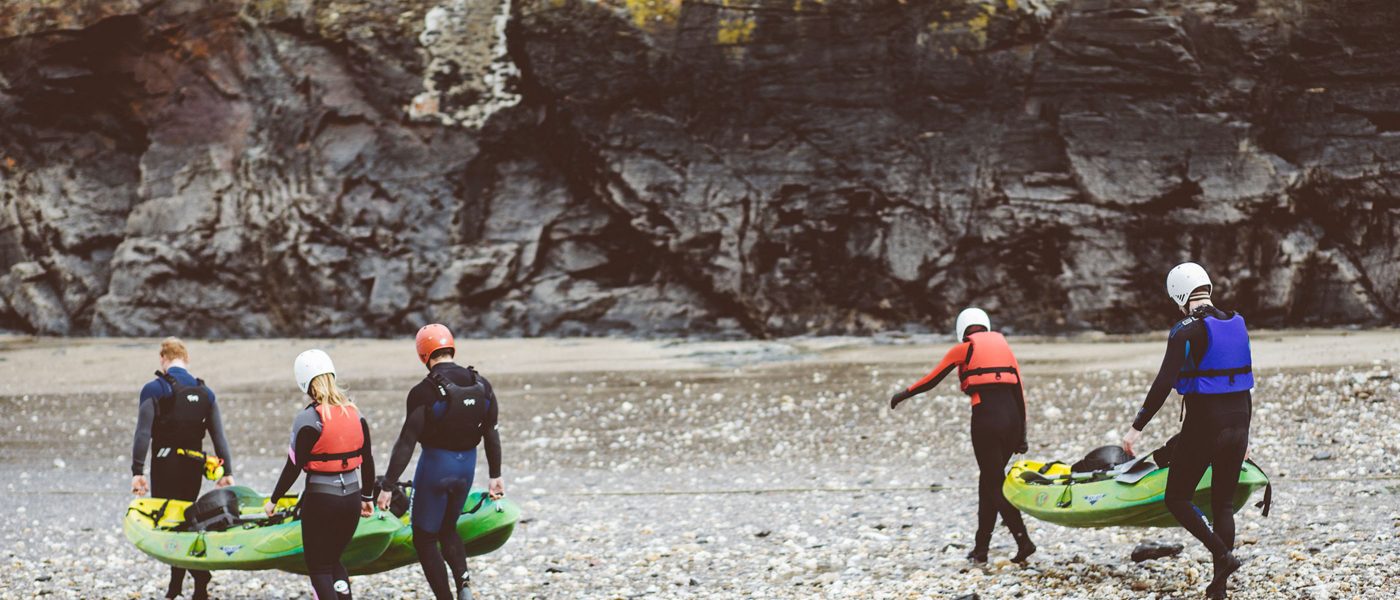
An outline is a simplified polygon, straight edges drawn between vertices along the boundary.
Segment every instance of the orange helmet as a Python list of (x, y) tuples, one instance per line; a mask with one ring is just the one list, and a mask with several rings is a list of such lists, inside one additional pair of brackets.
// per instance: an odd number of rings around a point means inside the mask
[(426, 366), (432, 353), (440, 349), (449, 348), (455, 349), (455, 342), (451, 332), (445, 325), (434, 323), (422, 327), (417, 333), (415, 341), (417, 355)]

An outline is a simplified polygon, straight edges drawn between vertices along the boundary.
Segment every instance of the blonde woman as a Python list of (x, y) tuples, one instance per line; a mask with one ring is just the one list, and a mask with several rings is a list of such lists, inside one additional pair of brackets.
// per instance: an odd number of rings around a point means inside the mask
[(287, 461), (265, 510), (270, 517), (275, 511), (275, 505), (295, 481), (300, 471), (308, 473), (305, 489), (299, 501), (304, 554), (315, 598), (348, 600), (352, 598), (347, 571), (340, 562), (340, 556), (351, 540), (361, 517), (371, 517), (374, 474), (369, 426), (354, 406), (337, 386), (334, 365), (326, 352), (314, 348), (301, 353), (294, 361), (294, 372), (299, 388), (314, 400), (294, 418)]

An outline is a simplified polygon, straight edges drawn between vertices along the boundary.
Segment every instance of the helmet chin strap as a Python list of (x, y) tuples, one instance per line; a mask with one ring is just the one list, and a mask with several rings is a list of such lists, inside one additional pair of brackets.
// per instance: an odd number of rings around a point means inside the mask
[(1213, 306), (1213, 303), (1208, 295), (1200, 298), (1193, 298), (1188, 301), (1187, 305), (1181, 307), (1183, 314), (1189, 315), (1198, 308), (1204, 306)]

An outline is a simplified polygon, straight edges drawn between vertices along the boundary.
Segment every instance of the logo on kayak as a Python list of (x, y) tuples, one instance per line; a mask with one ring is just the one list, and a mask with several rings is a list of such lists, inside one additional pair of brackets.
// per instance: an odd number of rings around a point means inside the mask
[(1040, 492), (1037, 496), (1034, 503), (1038, 506), (1043, 506), (1048, 499), (1048, 492)]
[(230, 545), (226, 546), (221, 546), (220, 549), (227, 556), (231, 556), (238, 551), (244, 546), (242, 545)]
[(1087, 495), (1083, 498), (1091, 505), (1094, 505), (1106, 496), (1106, 494), (1095, 494), (1093, 495)]
[(165, 544), (166, 550), (170, 552), (175, 552), (178, 548), (178, 544), (176, 540), (171, 540)]

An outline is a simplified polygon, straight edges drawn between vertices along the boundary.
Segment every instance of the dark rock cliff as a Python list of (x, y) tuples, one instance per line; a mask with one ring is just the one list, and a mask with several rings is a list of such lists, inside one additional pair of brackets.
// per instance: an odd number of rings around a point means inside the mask
[(629, 333), (786, 335), (914, 328), (942, 332), (963, 305), (980, 304), (1000, 323), (1023, 331), (1161, 328), (1174, 317), (1161, 278), (1178, 260), (1197, 259), (1217, 278), (1221, 302), (1268, 326), (1396, 323), (1400, 315), (1400, 4), (1389, 0), (787, 0), (428, 0), (68, 1), (36, 3), (9, 0), (0, 14), (0, 328), (55, 334), (152, 335), (402, 335), (431, 319), (480, 335)]

